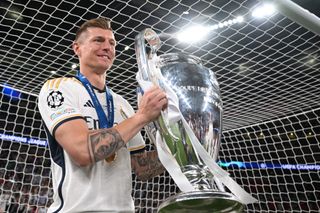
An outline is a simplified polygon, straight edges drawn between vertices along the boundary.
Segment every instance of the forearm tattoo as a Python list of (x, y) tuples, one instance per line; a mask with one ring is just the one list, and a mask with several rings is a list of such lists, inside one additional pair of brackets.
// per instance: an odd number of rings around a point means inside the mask
[(91, 160), (93, 163), (107, 158), (115, 154), (117, 150), (118, 150), (125, 145), (125, 144), (120, 135), (118, 131), (114, 129), (99, 129), (101, 130), (96, 130), (89, 133), (88, 140), (88, 144), (89, 152)]
[(162, 164), (158, 158), (157, 153), (156, 151), (151, 151), (149, 152), (139, 153), (132, 155), (132, 167), (136, 174), (139, 179), (144, 181), (161, 174), (165, 171), (165, 169)]

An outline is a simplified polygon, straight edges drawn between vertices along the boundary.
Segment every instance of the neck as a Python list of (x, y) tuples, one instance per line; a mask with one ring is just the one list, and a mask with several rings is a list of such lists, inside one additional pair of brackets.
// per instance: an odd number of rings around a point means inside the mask
[(105, 86), (106, 73), (100, 74), (101, 73), (92, 72), (94, 71), (89, 72), (81, 70), (80, 72), (87, 78), (91, 85), (99, 89), (100, 90), (104, 90)]

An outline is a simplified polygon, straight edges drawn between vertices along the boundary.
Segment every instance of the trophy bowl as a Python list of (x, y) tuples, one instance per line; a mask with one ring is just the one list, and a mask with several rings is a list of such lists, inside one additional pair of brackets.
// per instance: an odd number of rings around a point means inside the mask
[[(202, 65), (201, 60), (194, 56), (181, 53), (171, 53), (159, 56), (158, 67), (160, 68), (163, 79), (169, 87), (171, 87), (179, 99), (179, 109), (186, 121), (201, 144), (210, 155), (213, 160), (217, 160), (220, 144), (222, 117), (222, 104), (219, 86), (214, 73), (209, 69)], [(167, 146), (179, 165), (183, 173), (194, 187), (195, 191), (180, 193), (169, 198), (159, 206), (159, 213), (175, 212), (242, 212), (244, 207), (231, 193), (227, 193), (210, 172), (195, 150), (190, 141), (191, 140), (181, 122), (166, 126), (174, 137), (169, 137), (164, 134), (165, 141)]]

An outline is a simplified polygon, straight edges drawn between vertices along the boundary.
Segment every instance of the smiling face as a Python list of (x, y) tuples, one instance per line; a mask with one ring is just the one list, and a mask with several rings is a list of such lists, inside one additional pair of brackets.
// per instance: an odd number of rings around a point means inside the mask
[(115, 58), (115, 49), (116, 43), (114, 35), (112, 31), (108, 29), (104, 29), (97, 27), (89, 27), (86, 31), (81, 33), (81, 34), (73, 44), (73, 48), (75, 53), (79, 58), (80, 65), (80, 69), (91, 70), (97, 73), (102, 74), (111, 68), (112, 65)]

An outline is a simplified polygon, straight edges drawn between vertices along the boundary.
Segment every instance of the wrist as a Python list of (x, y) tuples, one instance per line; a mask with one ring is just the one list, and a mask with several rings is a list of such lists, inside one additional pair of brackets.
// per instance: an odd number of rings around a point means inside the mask
[(140, 127), (141, 125), (141, 128), (148, 124), (150, 121), (146, 115), (145, 117), (145, 115), (138, 112), (137, 112), (132, 118), (136, 120), (136, 121), (139, 125)]

